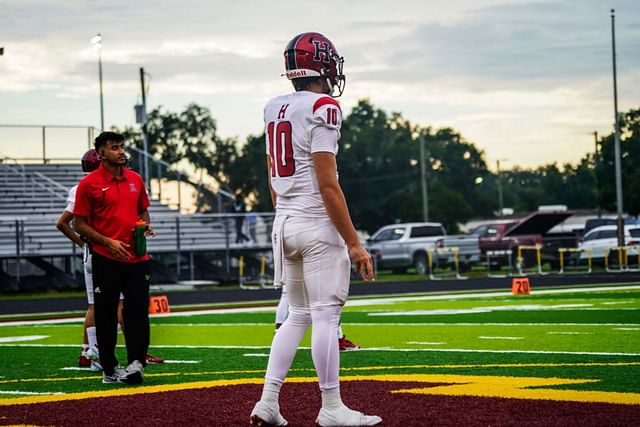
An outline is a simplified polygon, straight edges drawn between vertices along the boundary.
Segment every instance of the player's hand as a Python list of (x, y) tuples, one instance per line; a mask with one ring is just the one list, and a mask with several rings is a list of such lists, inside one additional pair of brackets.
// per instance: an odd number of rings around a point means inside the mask
[(118, 240), (110, 239), (107, 245), (106, 245), (111, 254), (118, 259), (125, 261), (129, 260), (131, 255), (128, 251), (129, 245), (123, 242)]
[(144, 234), (146, 238), (147, 237), (152, 237), (156, 236), (156, 232), (153, 230), (151, 226), (147, 226), (147, 228)]
[(375, 275), (373, 270), (373, 266), (371, 257), (367, 251), (359, 243), (350, 247), (349, 248), (349, 255), (353, 262), (356, 268), (356, 271), (361, 277), (364, 281), (375, 281)]

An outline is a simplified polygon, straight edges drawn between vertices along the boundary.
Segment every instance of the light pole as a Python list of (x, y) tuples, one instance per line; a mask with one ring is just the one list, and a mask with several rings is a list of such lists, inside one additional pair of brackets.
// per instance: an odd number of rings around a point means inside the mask
[(99, 81), (100, 103), (101, 130), (104, 131), (104, 109), (103, 100), (102, 67), (101, 53), (102, 45), (102, 37), (99, 33), (91, 39), (91, 43), (98, 51), (98, 61)]
[(427, 174), (426, 167), (426, 150), (425, 148), (426, 138), (424, 135), (420, 135), (420, 165), (421, 179), (422, 195), (422, 199), (423, 221), (427, 222), (429, 219), (428, 192)]
[[(141, 88), (142, 98), (141, 113), (142, 117), (143, 145), (144, 155), (144, 179), (146, 188), (150, 190), (150, 180), (148, 152), (148, 143), (147, 124), (146, 101), (146, 96), (145, 75), (144, 68), (139, 68)], [(158, 176), (158, 180), (160, 180), (160, 176)]]
[(613, 72), (614, 117), (615, 119), (614, 146), (614, 157), (616, 193), (617, 215), (617, 234), (618, 246), (621, 247), (625, 245), (624, 236), (623, 201), (622, 188), (621, 165), (620, 129), (618, 109), (617, 90), (616, 63), (615, 34), (615, 10), (611, 9), (612, 52)]

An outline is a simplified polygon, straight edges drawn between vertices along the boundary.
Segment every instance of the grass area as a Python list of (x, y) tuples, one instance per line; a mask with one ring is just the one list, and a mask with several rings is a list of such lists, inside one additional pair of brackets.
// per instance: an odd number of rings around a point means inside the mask
[[(518, 377), (588, 379), (596, 381), (551, 387), (563, 390), (632, 393), (640, 398), (640, 285), (612, 286), (603, 291), (595, 288), (549, 290), (535, 289), (531, 295), (514, 296), (507, 292), (442, 293), (353, 299), (345, 308), (342, 320), (345, 333), (364, 348), (360, 351), (341, 353), (342, 375), (393, 374), (433, 374)], [(170, 363), (148, 366), (144, 385), (184, 383), (217, 379), (258, 378), (263, 377), (273, 333), (274, 309), (240, 309), (234, 312), (196, 312), (152, 317), (152, 353), (166, 358)], [(13, 399), (27, 393), (69, 393), (108, 389), (100, 380), (100, 374), (76, 368), (82, 333), (80, 321), (66, 321), (65, 323), (27, 322), (17, 325), (0, 325), (0, 399)], [(296, 356), (290, 376), (312, 378), (315, 374), (308, 347), (311, 339), (308, 333), (302, 341), (303, 348)], [(118, 348), (119, 360), (126, 361), (123, 345)]]

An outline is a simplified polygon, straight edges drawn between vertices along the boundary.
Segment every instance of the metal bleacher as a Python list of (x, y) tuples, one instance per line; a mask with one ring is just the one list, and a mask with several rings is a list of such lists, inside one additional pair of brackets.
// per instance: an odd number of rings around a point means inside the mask
[[(56, 228), (57, 220), (65, 208), (68, 190), (84, 176), (79, 164), (26, 164), (5, 162), (0, 162), (0, 259), (5, 261), (9, 259), (55, 257), (78, 257), (81, 251)], [(268, 230), (273, 219), (271, 213), (258, 214), (257, 233), (257, 242), (236, 244), (233, 214), (184, 214), (153, 198), (149, 211), (157, 236), (148, 240), (149, 253), (158, 255), (175, 253), (179, 256), (189, 255), (193, 260), (193, 254), (200, 252), (226, 252), (227, 272), (230, 251), (264, 251), (270, 248)]]

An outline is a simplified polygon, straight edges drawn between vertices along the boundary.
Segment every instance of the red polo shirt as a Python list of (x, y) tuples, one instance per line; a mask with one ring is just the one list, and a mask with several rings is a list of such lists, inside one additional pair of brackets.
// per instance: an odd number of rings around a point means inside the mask
[[(129, 245), (130, 257), (127, 262), (135, 263), (149, 259), (148, 254), (140, 257), (134, 255), (134, 247), (133, 230), (139, 215), (149, 207), (150, 203), (142, 180), (139, 174), (125, 167), (120, 177), (114, 177), (101, 165), (98, 169), (84, 177), (80, 182), (78, 186), (73, 214), (87, 218), (88, 224), (99, 233), (109, 238), (121, 241)], [(117, 260), (106, 247), (92, 242), (92, 249), (97, 253), (105, 257)]]

